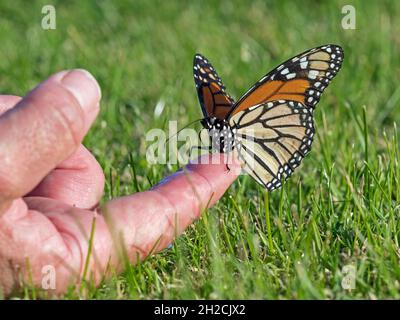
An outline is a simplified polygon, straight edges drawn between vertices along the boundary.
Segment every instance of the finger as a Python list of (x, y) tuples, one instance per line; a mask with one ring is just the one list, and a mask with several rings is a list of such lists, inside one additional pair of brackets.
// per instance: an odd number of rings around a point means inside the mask
[(229, 165), (231, 170), (227, 170), (226, 165), (223, 160), (223, 155), (216, 154), (202, 157), (202, 164), (207, 158), (211, 164), (203, 164), (191, 165), (167, 178), (150, 191), (135, 194), (110, 201), (101, 210), (109, 224), (113, 237), (123, 243), (116, 243), (118, 252), (124, 251), (132, 261), (138, 254), (141, 259), (151, 252), (163, 249), (192, 222), (197, 219), (203, 210), (212, 205), (221, 197), (229, 186), (235, 179), (240, 171), (239, 165), (235, 163)]
[(21, 99), (21, 97), (10, 95), (0, 95), (0, 116), (7, 111), (15, 106)]
[[(151, 191), (145, 192), (112, 201), (102, 209), (104, 215), (95, 215), (89, 211), (71, 207), (54, 200), (36, 197), (25, 198), (26, 204), (20, 200), (15, 200), (9, 210), (0, 217), (0, 267), (3, 271), (0, 276), (0, 285), (7, 294), (19, 283), (15, 280), (22, 276), (37, 286), (41, 286), (43, 279), (43, 268), (52, 267), (56, 273), (56, 292), (60, 293), (65, 292), (69, 285), (78, 282), (84, 275), (86, 261), (88, 266), (86, 278), (98, 284), (108, 267), (117, 270), (121, 267), (120, 257), (113, 244), (118, 248), (119, 239), (123, 239), (127, 254), (132, 261), (145, 256), (153, 249), (160, 250), (172, 241), (173, 237), (177, 235), (175, 222), (185, 224), (199, 216), (201, 207), (207, 207), (210, 197), (214, 203), (222, 195), (238, 174), (238, 165), (231, 164), (228, 172), (224, 163), (220, 164), (209, 164), (189, 165), (185, 174), (181, 171), (169, 177)], [(95, 226), (92, 241), (89, 241), (93, 222)], [(220, 160), (222, 156), (213, 154), (210, 159)], [(172, 189), (177, 188), (175, 193), (166, 192), (164, 188)], [(88, 258), (89, 243), (92, 243), (91, 254)], [(198, 208), (192, 206), (199, 198)], [(196, 190), (196, 196), (194, 193), (189, 197), (190, 190)]]
[(34, 89), (11, 110), (0, 116), (0, 157), (1, 161), (0, 172), (0, 202), (19, 197), (24, 195), (33, 189), (47, 174), (76, 150), (99, 110), (100, 90), (98, 84), (87, 71), (79, 70), (73, 70), (57, 73)]
[(75, 207), (86, 209), (92, 208), (97, 205), (103, 193), (105, 179), (102, 169), (92, 154), (81, 144), (76, 151), (71, 156), (56, 167), (51, 173), (47, 175), (33, 191), (28, 194), (28, 196), (34, 196), (45, 197), (57, 200)]

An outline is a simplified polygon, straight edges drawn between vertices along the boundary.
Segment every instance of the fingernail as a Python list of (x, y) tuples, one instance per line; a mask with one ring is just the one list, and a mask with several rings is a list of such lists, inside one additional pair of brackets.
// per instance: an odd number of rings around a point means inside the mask
[(83, 110), (88, 111), (92, 108), (96, 107), (101, 97), (101, 93), (100, 88), (97, 82), (93, 76), (87, 71), (82, 69), (74, 69), (65, 74), (61, 80), (61, 84), (69, 91), (70, 91), (77, 100), (81, 106)]

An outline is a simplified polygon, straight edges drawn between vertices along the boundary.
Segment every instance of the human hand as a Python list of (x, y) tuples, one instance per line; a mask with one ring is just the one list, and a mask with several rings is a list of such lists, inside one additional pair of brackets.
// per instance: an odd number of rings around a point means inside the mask
[[(108, 266), (119, 271), (123, 266), (121, 254), (123, 249), (132, 263), (164, 248), (191, 223), (196, 219), (205, 208), (213, 205), (224, 193), (237, 176), (239, 166), (232, 164), (228, 172), (223, 161), (208, 160), (210, 164), (189, 165), (165, 179), (151, 190), (112, 200), (99, 209), (98, 204), (104, 189), (104, 175), (96, 160), (81, 142), (99, 112), (100, 90), (96, 80), (84, 69), (58, 72), (38, 86), (22, 99), (15, 96), (0, 96), (0, 289), (7, 295), (22, 281), (32, 281), (34, 286), (40, 287), (43, 275), (42, 268), (49, 265), (54, 267), (56, 274), (56, 293), (63, 293), (71, 283), (79, 283), (83, 276), (92, 225), (95, 217), (95, 227), (87, 276), (97, 284), (103, 277)], [(205, 156), (222, 160), (223, 155), (214, 154)]]

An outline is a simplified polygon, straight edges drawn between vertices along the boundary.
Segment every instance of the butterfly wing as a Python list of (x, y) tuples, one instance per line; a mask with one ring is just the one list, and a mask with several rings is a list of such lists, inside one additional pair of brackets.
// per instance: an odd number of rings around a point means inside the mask
[(314, 131), (312, 112), (309, 108), (300, 102), (289, 100), (278, 100), (251, 107), (236, 113), (228, 120), (235, 134), (235, 152), (245, 171), (255, 179), (261, 185), (269, 190), (273, 190), (281, 186), (281, 181), (288, 178), (299, 165), (301, 161), (310, 150), (313, 139)]
[(343, 52), (342, 48), (336, 45), (324, 45), (304, 52), (283, 63), (262, 78), (240, 98), (228, 116), (247, 109), (252, 106), (271, 101), (278, 100), (290, 100), (299, 102), (308, 107), (313, 109), (318, 102), (322, 93), (339, 70), (343, 60)]
[(200, 104), (205, 118), (211, 117), (215, 117), (221, 120), (225, 118), (234, 105), (234, 101), (225, 91), (225, 87), (217, 73), (208, 60), (200, 54), (196, 54), (194, 58), (193, 66), (194, 78)]

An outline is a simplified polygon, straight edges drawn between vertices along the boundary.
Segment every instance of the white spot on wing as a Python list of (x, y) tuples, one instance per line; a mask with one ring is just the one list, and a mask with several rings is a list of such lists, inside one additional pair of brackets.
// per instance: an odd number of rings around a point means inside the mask
[(287, 79), (291, 79), (295, 77), (296, 75), (296, 73), (291, 73), (287, 75), (286, 76)]
[(319, 73), (319, 71), (315, 70), (310, 70), (308, 76), (309, 79), (316, 79), (316, 78)]
[(280, 72), (282, 73), (280, 74), (284, 75), (288, 73), (289, 73), (289, 69), (287, 68), (286, 68)]
[(300, 67), (303, 69), (307, 69), (306, 68), (308, 64), (308, 61), (304, 61), (300, 63)]

